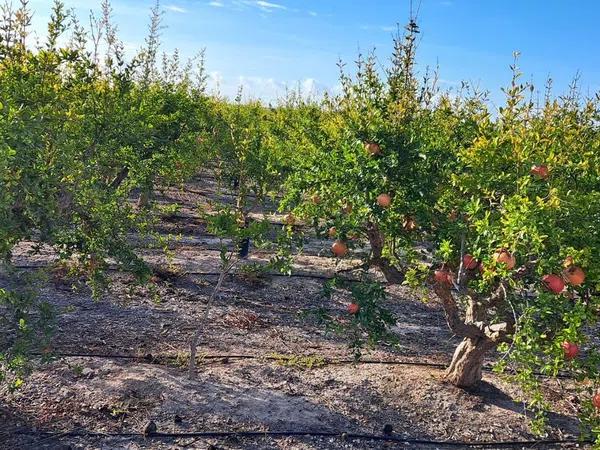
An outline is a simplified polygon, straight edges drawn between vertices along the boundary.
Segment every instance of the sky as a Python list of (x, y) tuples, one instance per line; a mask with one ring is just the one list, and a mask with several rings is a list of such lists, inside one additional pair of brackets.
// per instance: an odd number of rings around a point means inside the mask
[[(341, 59), (351, 67), (359, 51), (365, 53), (374, 49), (382, 67), (390, 60), (393, 34), (398, 26), (406, 23), (411, 11), (410, 0), (161, 0), (161, 7), (164, 11), (162, 37), (164, 50), (169, 52), (178, 47), (184, 56), (192, 56), (204, 47), (210, 89), (232, 97), (243, 84), (246, 96), (271, 101), (284, 93), (286, 88), (302, 88), (305, 93), (335, 92), (339, 88), (337, 62)], [(440, 87), (455, 91), (463, 80), (489, 91), (492, 104), (500, 106), (504, 98), (500, 88), (510, 83), (513, 52), (520, 52), (519, 64), (525, 81), (531, 81), (543, 92), (546, 79), (552, 77), (555, 95), (563, 94), (576, 75), (583, 94), (592, 95), (600, 90), (600, 1), (591, 0), (413, 0), (412, 10), (421, 29), (417, 59), (419, 72), (423, 73), (426, 67), (439, 67)], [(114, 19), (127, 50), (132, 54), (143, 44), (154, 0), (112, 0)], [(51, 0), (30, 0), (30, 8), (35, 11), (33, 28), (41, 36), (50, 14)], [(85, 23), (91, 9), (99, 12), (100, 0), (63, 0)]]

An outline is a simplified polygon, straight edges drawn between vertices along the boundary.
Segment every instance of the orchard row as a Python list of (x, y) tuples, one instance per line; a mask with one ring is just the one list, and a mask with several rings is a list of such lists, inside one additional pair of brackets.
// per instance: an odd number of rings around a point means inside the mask
[[(311, 102), (294, 93), (275, 106), (220, 98), (206, 92), (203, 59), (183, 63), (177, 53), (159, 58), (160, 9), (154, 9), (145, 48), (128, 61), (112, 23), (109, 3), (87, 31), (57, 1), (44, 43), (36, 47), (26, 46), (31, 14), (25, 4), (2, 21), (0, 40), (0, 254), (9, 262), (12, 248), (24, 240), (52, 246), (73, 271), (85, 274), (94, 290), (103, 288), (109, 259), (146, 282), (152, 274), (127, 238), (131, 233), (148, 234), (163, 210), (152, 199), (157, 188), (182, 184), (192, 176), (209, 171), (236, 192), (235, 205), (216, 206), (205, 218), (216, 235), (233, 239), (242, 258), (250, 251), (249, 243), (266, 243), (274, 249), (273, 268), (288, 270), (291, 253), (303, 239), (295, 220), (310, 224), (318, 236), (331, 240), (333, 257), (361, 256), (365, 282), (350, 288), (354, 299), (348, 308), (356, 348), (384, 340), (394, 319), (380, 304), (386, 291), (369, 277), (369, 269), (378, 269), (390, 283), (403, 283), (436, 295), (443, 306), (451, 332), (462, 338), (445, 377), (459, 387), (473, 387), (480, 381), (484, 358), (496, 350), (505, 354), (497, 370), (510, 369), (527, 390), (532, 408), (542, 412), (547, 408), (536, 373), (553, 376), (566, 371), (581, 380), (581, 419), (590, 430), (599, 424), (599, 353), (589, 331), (596, 324), (600, 308), (600, 99), (582, 99), (575, 89), (566, 96), (534, 102), (535, 87), (522, 83), (515, 63), (504, 106), (492, 112), (484, 95), (466, 86), (451, 95), (436, 88), (436, 74), (419, 78), (415, 69), (416, 29), (412, 24), (394, 42), (394, 52), (387, 68), (380, 70), (373, 55), (360, 56), (352, 73), (340, 71), (342, 93)], [(22, 351), (30, 349), (35, 330), (28, 313), (37, 303), (16, 289), (5, 289), (0, 297), (11, 323), (1, 365), (5, 374), (23, 367)], [(273, 239), (266, 224), (248, 219), (253, 206), (282, 195), (279, 208), (287, 217), (281, 234)], [(224, 269), (232, 268), (234, 254), (223, 248)]]

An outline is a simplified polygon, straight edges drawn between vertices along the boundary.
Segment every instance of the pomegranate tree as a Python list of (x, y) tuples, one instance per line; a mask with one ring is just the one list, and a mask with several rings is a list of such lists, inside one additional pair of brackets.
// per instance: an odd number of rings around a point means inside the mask
[(440, 187), (453, 163), (453, 155), (459, 144), (468, 136), (473, 122), (465, 120), (463, 112), (455, 112), (448, 97), (442, 96), (434, 102), (436, 88), (429, 81), (420, 86), (413, 72), (416, 30), (410, 26), (406, 35), (395, 39), (396, 52), (388, 69), (381, 75), (374, 56), (359, 56), (355, 76), (341, 73), (342, 94), (325, 101), (319, 124), (320, 132), (312, 134), (317, 139), (311, 151), (304, 151), (298, 169), (288, 180), (282, 210), (293, 209), (296, 215), (315, 225), (317, 235), (342, 241), (353, 257), (364, 257), (365, 266), (378, 268), (389, 282), (398, 283), (404, 281), (404, 272), (417, 257), (414, 245), (435, 229), (434, 208)]
[[(452, 332), (462, 340), (446, 373), (447, 380), (460, 387), (473, 388), (481, 379), (484, 360), (495, 348), (505, 355), (499, 368), (509, 368), (527, 388), (536, 408), (544, 405), (536, 373), (553, 376), (564, 370), (589, 381), (581, 388), (587, 390), (582, 399), (582, 413), (591, 403), (597, 380), (598, 357), (590, 332), (597, 320), (600, 303), (600, 231), (597, 225), (600, 218), (600, 112), (598, 99), (580, 103), (568, 97), (560, 101), (548, 99), (539, 111), (525, 97), (530, 86), (519, 83), (519, 72), (515, 69), (512, 85), (507, 90), (507, 102), (495, 118), (482, 104), (477, 123), (477, 135), (457, 152), (457, 164), (446, 192), (440, 196), (437, 208), (445, 218), (454, 211), (457, 219), (435, 233), (439, 244), (438, 270), (432, 278)], [(455, 272), (451, 284), (438, 274), (441, 267)], [(477, 270), (473, 270), (473, 258), (481, 262)]]

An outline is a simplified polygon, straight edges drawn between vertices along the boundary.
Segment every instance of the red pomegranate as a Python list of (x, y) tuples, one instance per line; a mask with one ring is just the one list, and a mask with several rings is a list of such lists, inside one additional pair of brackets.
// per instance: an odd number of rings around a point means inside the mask
[(531, 174), (538, 177), (542, 179), (546, 179), (548, 177), (549, 173), (548, 167), (545, 165), (533, 165), (530, 171)]
[(504, 264), (508, 270), (512, 270), (516, 264), (516, 258), (509, 252), (505, 249), (498, 249), (494, 254), (493, 259), (498, 263)]
[(559, 294), (565, 289), (565, 284), (563, 280), (560, 276), (553, 274), (549, 274), (542, 277), (542, 281), (544, 285), (547, 289), (555, 294)]
[(347, 307), (347, 309), (348, 313), (354, 315), (358, 313), (360, 309), (360, 306), (356, 303), (350, 303)]
[(381, 149), (379, 144), (372, 142), (365, 142), (364, 144), (365, 148), (369, 154), (373, 156), (380, 155), (381, 153)]
[(577, 266), (571, 265), (563, 271), (563, 275), (565, 279), (570, 285), (575, 286), (579, 286), (583, 284), (585, 280), (586, 276), (584, 270)]
[(388, 194), (384, 193), (381, 193), (377, 198), (377, 204), (383, 208), (388, 208), (391, 204), (391, 198)]
[(439, 269), (434, 272), (434, 278), (437, 283), (445, 285), (451, 285), (452, 283), (452, 274), (446, 269)]
[(593, 406), (597, 409), (600, 409), (600, 392), (596, 392), (592, 398), (592, 402)]
[(564, 352), (565, 359), (570, 360), (574, 359), (579, 353), (579, 349), (578, 345), (570, 342), (565, 341), (561, 345)]
[(335, 256), (338, 257), (342, 257), (346, 255), (348, 251), (348, 247), (347, 246), (344, 242), (340, 240), (336, 240), (332, 245), (331, 249)]
[(464, 267), (468, 270), (475, 270), (479, 265), (479, 261), (471, 255), (469, 254), (465, 254), (463, 258), (463, 267)]

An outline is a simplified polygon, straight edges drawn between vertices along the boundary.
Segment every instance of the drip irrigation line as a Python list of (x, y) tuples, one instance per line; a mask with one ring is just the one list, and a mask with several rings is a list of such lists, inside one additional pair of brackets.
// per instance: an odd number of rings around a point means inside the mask
[[(135, 361), (143, 363), (160, 365), (167, 361), (177, 361), (179, 357), (168, 355), (155, 355), (151, 354), (141, 355), (127, 355), (84, 353), (53, 353), (45, 354), (38, 352), (32, 352), (32, 356), (52, 356), (58, 358), (85, 358), (118, 359)], [(322, 366), (349, 365), (377, 365), (400, 366), (427, 367), (443, 370), (447, 368), (450, 363), (439, 363), (419, 361), (395, 360), (372, 360), (336, 359), (329, 360), (324, 359)], [(298, 356), (296, 355), (267, 355), (261, 356), (259, 355), (226, 354), (222, 355), (202, 355), (201, 360), (215, 361), (218, 363), (225, 364), (232, 360), (258, 360), (280, 362), (286, 363), (286, 356)], [(572, 380), (577, 378), (564, 374), (560, 374), (553, 376), (535, 372), (535, 375), (545, 378), (555, 378)], [(481, 369), (486, 372), (493, 372), (493, 367), (486, 365)], [(318, 364), (313, 368), (320, 368)]]
[[(265, 277), (298, 278), (326, 280), (331, 280), (335, 278), (340, 278), (340, 275), (325, 275), (305, 273), (293, 273), (289, 275), (276, 272), (268, 272), (261, 275)], [(11, 265), (11, 268), (22, 270), (27, 270), (46, 269), (52, 267), (50, 264), (32, 264), (30, 265)], [(174, 275), (173, 278), (178, 278), (185, 275), (208, 276), (219, 276), (221, 272), (197, 271), (183, 271), (181, 275)], [(104, 270), (111, 272), (119, 272), (128, 273), (117, 267), (108, 267)], [(344, 281), (351, 282), (362, 282), (359, 279), (342, 277)], [(238, 271), (236, 272), (231, 272), (230, 275), (244, 275), (244, 272)], [(387, 284), (386, 282), (382, 282), (383, 284)]]
[(405, 438), (400, 436), (332, 431), (222, 431), (174, 432), (157, 432), (149, 434), (134, 432), (105, 432), (83, 431), (60, 432), (33, 430), (19, 430), (13, 434), (20, 435), (31, 435), (65, 437), (114, 437), (154, 439), (203, 438), (262, 438), (269, 437), (273, 438), (284, 437), (323, 437), (336, 438), (344, 440), (360, 440), (386, 442), (395, 442), (400, 444), (409, 445), (443, 446), (461, 448), (511, 448), (521, 446), (555, 445), (576, 444), (593, 444), (591, 440), (567, 439), (493, 441), (463, 441)]
[[(313, 279), (327, 280), (331, 280), (335, 278), (340, 278), (340, 275), (324, 275), (305, 273), (293, 273), (290, 275), (274, 272), (269, 272), (264, 274), (264, 277), (298, 278)], [(220, 275), (220, 272), (203, 272), (187, 271), (184, 273), (188, 275), (211, 276), (216, 276)], [(353, 282), (361, 282), (361, 280), (353, 278), (349, 278), (341, 277), (344, 281)], [(237, 271), (239, 272), (232, 272), (231, 275), (244, 275), (244, 272)]]
[[(178, 220), (198, 220), (203, 222), (202, 218), (198, 216), (186, 214), (175, 213), (173, 214), (166, 214), (161, 217), (161, 219), (167, 221), (175, 219)], [(250, 217), (250, 219), (256, 222), (260, 222), (265, 221), (271, 225), (280, 226), (290, 226), (285, 223), (284, 219), (278, 220), (264, 216), (262, 219), (258, 217), (256, 218)], [(313, 225), (307, 224), (297, 224), (291, 225), (293, 229), (311, 229)]]
[[(182, 189), (176, 189), (176, 192), (181, 192), (195, 194), (203, 197), (210, 198), (211, 196), (220, 197), (218, 196), (228, 197), (232, 197), (237, 198), (238, 194), (231, 192), (204, 191), (195, 189), (193, 188), (185, 187)], [(250, 193), (245, 196), (250, 199), (257, 199), (258, 197), (256, 194)], [(280, 200), (284, 198), (282, 195), (276, 195), (274, 200)], [(269, 195), (264, 195), (263, 198), (270, 200), (274, 197)], [(170, 191), (164, 191), (168, 194)]]
[[(177, 360), (178, 356), (166, 355), (154, 355), (150, 354), (144, 355), (131, 355), (84, 353), (52, 353), (44, 354), (40, 352), (35, 352), (31, 355), (38, 356), (53, 356), (59, 358), (74, 358), (78, 357), (87, 358), (122, 359), (140, 361), (152, 363), (153, 362), (158, 363), (165, 360)], [(448, 364), (413, 361), (391, 360), (362, 360), (356, 361), (352, 359), (334, 359), (323, 361), (324, 365), (395, 365), (422, 366), (438, 368), (445, 368)], [(262, 356), (258, 355), (228, 354), (220, 355), (204, 355), (199, 358), (202, 360), (219, 360), (223, 361), (234, 360), (247, 360), (286, 361), (286, 355), (277, 356), (275, 355), (268, 355)]]
[[(177, 250), (184, 250), (189, 249), (207, 253), (212, 252), (216, 253), (221, 251), (221, 247), (216, 246), (218, 245), (202, 242), (186, 242), (182, 240), (174, 240), (165, 247), (172, 251)], [(300, 256), (305, 256), (317, 258), (322, 258), (332, 260), (333, 256), (329, 257), (323, 255), (324, 251), (322, 250), (313, 250), (309, 251), (303, 250)], [(266, 252), (260, 251), (253, 251), (250, 253), (254, 256), (270, 256), (274, 253)], [(133, 248), (136, 250), (148, 250), (148, 247), (140, 246)], [(226, 246), (229, 251), (237, 247), (229, 243)], [(155, 249), (158, 250), (162, 250), (162, 246), (161, 249)]]

